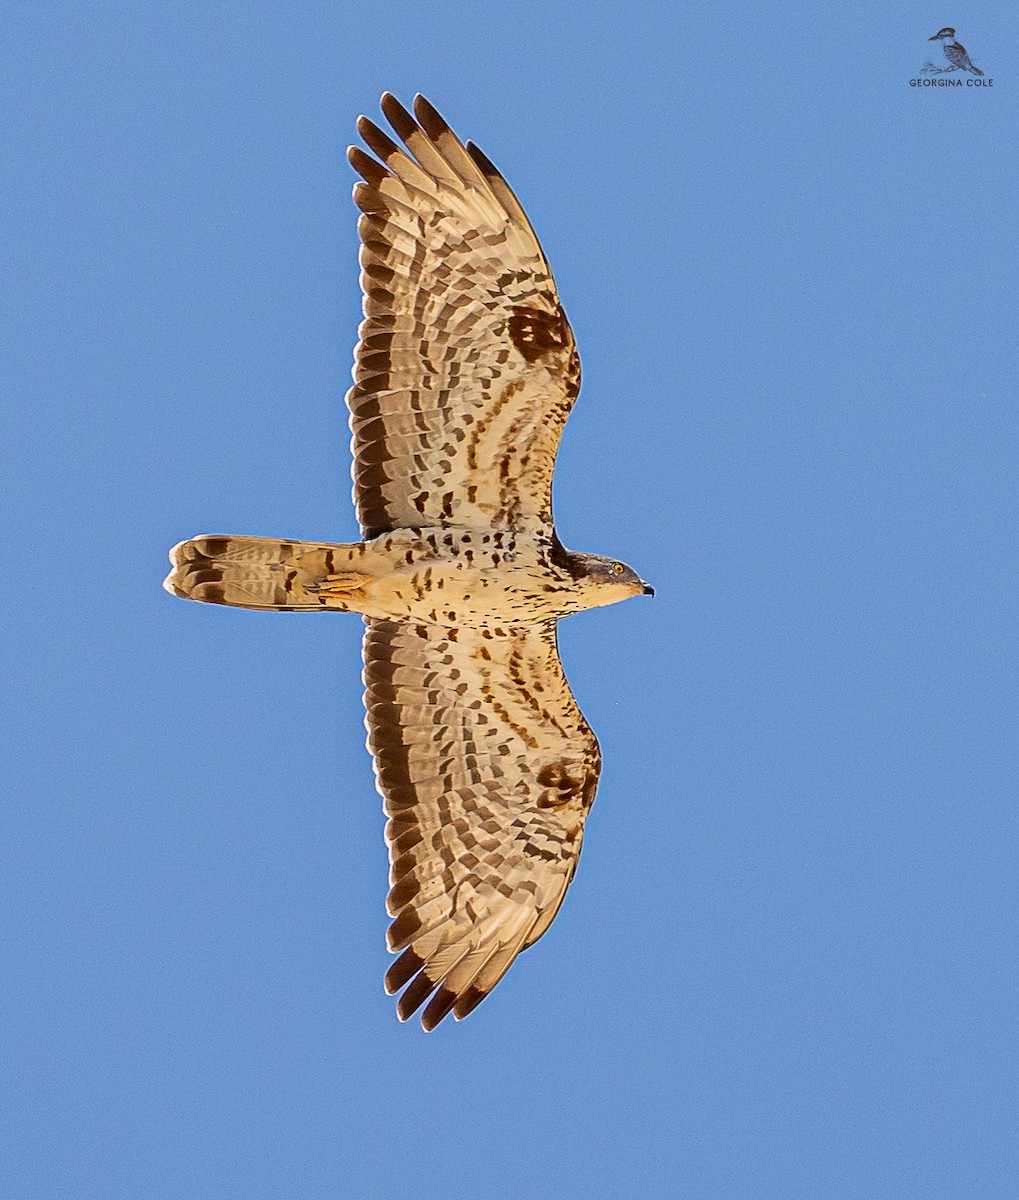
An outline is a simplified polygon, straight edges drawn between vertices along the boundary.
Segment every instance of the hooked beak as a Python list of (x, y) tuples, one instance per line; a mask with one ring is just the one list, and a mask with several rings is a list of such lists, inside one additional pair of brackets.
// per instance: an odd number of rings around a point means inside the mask
[(647, 583), (642, 581), (642, 594), (654, 597), (655, 591), (653, 587)]

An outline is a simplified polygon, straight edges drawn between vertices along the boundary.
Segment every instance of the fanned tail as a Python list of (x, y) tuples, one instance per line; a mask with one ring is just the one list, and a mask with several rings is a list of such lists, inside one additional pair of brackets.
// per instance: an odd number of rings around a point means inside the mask
[(205, 535), (179, 543), (169, 552), (172, 569), (164, 581), (164, 589), (178, 596), (200, 601), (261, 610), (324, 610), (358, 611), (359, 589), (372, 578), (362, 570), (366, 548), (363, 543), (333, 545), (250, 537)]

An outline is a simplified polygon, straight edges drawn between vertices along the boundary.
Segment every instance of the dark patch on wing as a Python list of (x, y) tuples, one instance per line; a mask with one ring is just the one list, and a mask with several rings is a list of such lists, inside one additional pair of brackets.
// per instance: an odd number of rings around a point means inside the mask
[(598, 777), (582, 767), (578, 773), (577, 764), (568, 764), (560, 761), (545, 764), (537, 774), (537, 780), (545, 790), (537, 802), (540, 808), (559, 808), (569, 803), (575, 798), (579, 798), (585, 809), (589, 808), (594, 798)]
[(554, 313), (527, 306), (512, 306), (509, 322), (509, 334), (514, 346), (530, 365), (543, 358), (557, 355), (571, 345), (572, 340), (569, 326), (561, 307)]

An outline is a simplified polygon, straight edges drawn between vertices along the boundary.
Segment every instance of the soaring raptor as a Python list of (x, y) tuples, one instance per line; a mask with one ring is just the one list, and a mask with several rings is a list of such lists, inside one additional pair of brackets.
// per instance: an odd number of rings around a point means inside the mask
[(518, 955), (549, 928), (574, 873), (600, 770), (599, 745), (570, 692), (557, 652), (556, 621), (571, 613), (654, 592), (631, 568), (613, 559), (565, 550), (552, 525), (551, 482), (560, 433), (579, 390), (580, 370), (574, 339), (538, 238), (505, 179), (475, 145), (461, 142), (428, 101), (416, 96), (413, 116), (387, 93), (380, 104), (402, 146), (363, 116), (357, 130), (376, 158), (353, 146), (347, 154), (363, 181), (356, 184), (364, 314), (349, 393), (355, 501), (363, 541), (333, 545), (232, 536), (200, 536), (175, 546), (165, 588), (183, 598), (256, 609), (356, 612), (365, 617), (364, 680), (368, 741), (385, 810), (390, 869), (388, 949), (400, 955), (385, 976), (389, 994), (405, 989), (396, 1009), (404, 1020), (427, 1001), (421, 1024), (429, 1031), (450, 1012), (462, 1019), (491, 991)]

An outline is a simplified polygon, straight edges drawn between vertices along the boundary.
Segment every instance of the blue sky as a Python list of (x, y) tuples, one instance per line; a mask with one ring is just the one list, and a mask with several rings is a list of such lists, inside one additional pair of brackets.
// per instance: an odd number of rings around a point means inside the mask
[[(14, 5), (3, 50), (4, 165), (3, 472), (7, 565), (2, 941), (5, 985), (3, 1193), (21, 1198), (616, 1197), (766, 1198), (997, 1197), (1013, 1193), (1016, 1174), (1017, 557), (1016, 20), (1005, 4), (896, 7), (589, 5), (226, 3)], [(555, 511), (567, 546), (623, 557), (656, 585), (657, 598), (572, 617), (560, 630), (567, 671), (606, 757), (578, 876), (556, 923), (470, 1020), (426, 1037), (383, 997), (386, 852), (361, 724), (358, 621), (237, 612), (177, 602), (159, 589), (169, 545), (202, 531), (353, 540), (344, 393), (359, 313), (354, 210), (342, 150), (385, 87), (407, 100), (419, 89), (504, 169), (542, 236), (581, 349), (586, 383), (559, 456)], [(992, 87), (910, 88), (949, 22)]]

